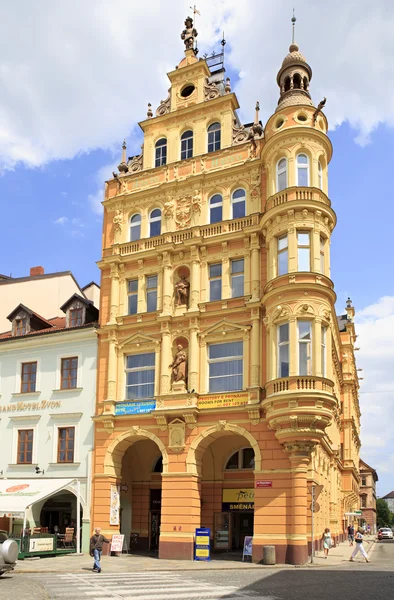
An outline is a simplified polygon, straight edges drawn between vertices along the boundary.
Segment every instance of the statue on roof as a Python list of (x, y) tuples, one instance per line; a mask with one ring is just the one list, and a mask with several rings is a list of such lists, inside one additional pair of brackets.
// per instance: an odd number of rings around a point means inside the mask
[(198, 34), (197, 30), (193, 26), (193, 20), (191, 17), (187, 17), (184, 23), (185, 27), (181, 34), (181, 39), (184, 40), (185, 50), (194, 49), (194, 40)]

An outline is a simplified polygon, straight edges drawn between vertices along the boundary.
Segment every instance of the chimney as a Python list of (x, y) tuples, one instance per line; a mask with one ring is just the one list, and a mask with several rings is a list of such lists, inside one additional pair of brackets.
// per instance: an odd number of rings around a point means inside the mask
[(37, 266), (35, 267), (31, 267), (30, 270), (30, 277), (32, 277), (45, 274), (44, 273), (44, 268), (41, 266)]

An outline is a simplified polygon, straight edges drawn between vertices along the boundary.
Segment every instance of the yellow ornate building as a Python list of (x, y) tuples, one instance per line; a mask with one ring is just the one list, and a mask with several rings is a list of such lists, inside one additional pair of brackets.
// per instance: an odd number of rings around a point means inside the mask
[(276, 545), (277, 562), (304, 563), (311, 548), (311, 487), (317, 485), (316, 540), (327, 526), (337, 538), (342, 536), (349, 516), (359, 505), (359, 425), (358, 382), (354, 356), (354, 310), (349, 300), (345, 314), (337, 319), (334, 306), (336, 297), (330, 277), (330, 238), (337, 220), (328, 197), (327, 167), (333, 153), (321, 104), (316, 109), (308, 92), (312, 71), (294, 42), (278, 73), (279, 103), (263, 128), (257, 103), (254, 122), (242, 126), (237, 115), (238, 102), (219, 58), (197, 60), (192, 21), (185, 20), (185, 57), (169, 75), (169, 97), (140, 124), (144, 137), (141, 156), (127, 158), (125, 144), (119, 171), (106, 185), (104, 206), (99, 357), (93, 492), (93, 522), (107, 534), (123, 532), (132, 548), (157, 549), (161, 558), (192, 559), (195, 527), (211, 527), (213, 550), (241, 549), (245, 535), (253, 535), (253, 560), (261, 561), (264, 545)]

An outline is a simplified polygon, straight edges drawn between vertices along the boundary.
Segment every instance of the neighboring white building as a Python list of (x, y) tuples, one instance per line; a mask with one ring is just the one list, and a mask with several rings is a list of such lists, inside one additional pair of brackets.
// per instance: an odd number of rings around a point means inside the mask
[(390, 511), (390, 512), (394, 513), (394, 491), (391, 492), (382, 498), (387, 504)]
[[(42, 487), (53, 486), (53, 495), (32, 505), (26, 512), (28, 527), (47, 527), (52, 534), (56, 525), (61, 533), (70, 525), (76, 527), (77, 521), (76, 485), (68, 484), (64, 489), (65, 481), (75, 479), (79, 481), (81, 498), (82, 551), (88, 551), (90, 531), (91, 469), (91, 456), (93, 445), (93, 417), (95, 410), (98, 311), (92, 302), (76, 292), (60, 307), (63, 317), (47, 318), (30, 307), (27, 301), (14, 307), (8, 316), (9, 333), (0, 334), (0, 438), (1, 442), (0, 463), (0, 516), (9, 510), (3, 490), (12, 490), (12, 480), (24, 480), (25, 492), (13, 491), (19, 495), (26, 495), (28, 503), (29, 484), (32, 490), (38, 479), (52, 480)], [(9, 530), (17, 532), (22, 528), (23, 518), (13, 518), (8, 521), (3, 517), (0, 524), (0, 529), (8, 526)]]
[(30, 268), (30, 276), (15, 278), (8, 276), (0, 275), (0, 332), (5, 331), (9, 328), (8, 314), (21, 302), (37, 313), (44, 315), (47, 319), (64, 316), (61, 309), (62, 304), (75, 293), (93, 301), (94, 305), (98, 308), (99, 288), (93, 281), (81, 290), (71, 271), (45, 274), (43, 267), (39, 266)]

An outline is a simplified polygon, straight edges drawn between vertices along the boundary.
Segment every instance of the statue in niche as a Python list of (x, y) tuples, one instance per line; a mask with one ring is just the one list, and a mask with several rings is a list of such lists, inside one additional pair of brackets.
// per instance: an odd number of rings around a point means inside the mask
[(172, 363), (168, 367), (172, 369), (172, 374), (173, 382), (177, 382), (182, 381), (186, 384), (187, 378), (186, 369), (187, 371), (187, 356), (186, 352), (181, 344), (177, 344), (177, 352)]
[(114, 215), (113, 222), (115, 232), (117, 232), (121, 233), (122, 225), (122, 217), (121, 212), (120, 210), (116, 210), (115, 217)]
[(187, 280), (185, 276), (186, 275), (182, 275), (180, 280), (175, 284), (176, 293), (177, 295), (177, 306), (184, 305), (188, 306), (189, 297), (190, 289), (190, 284)]

